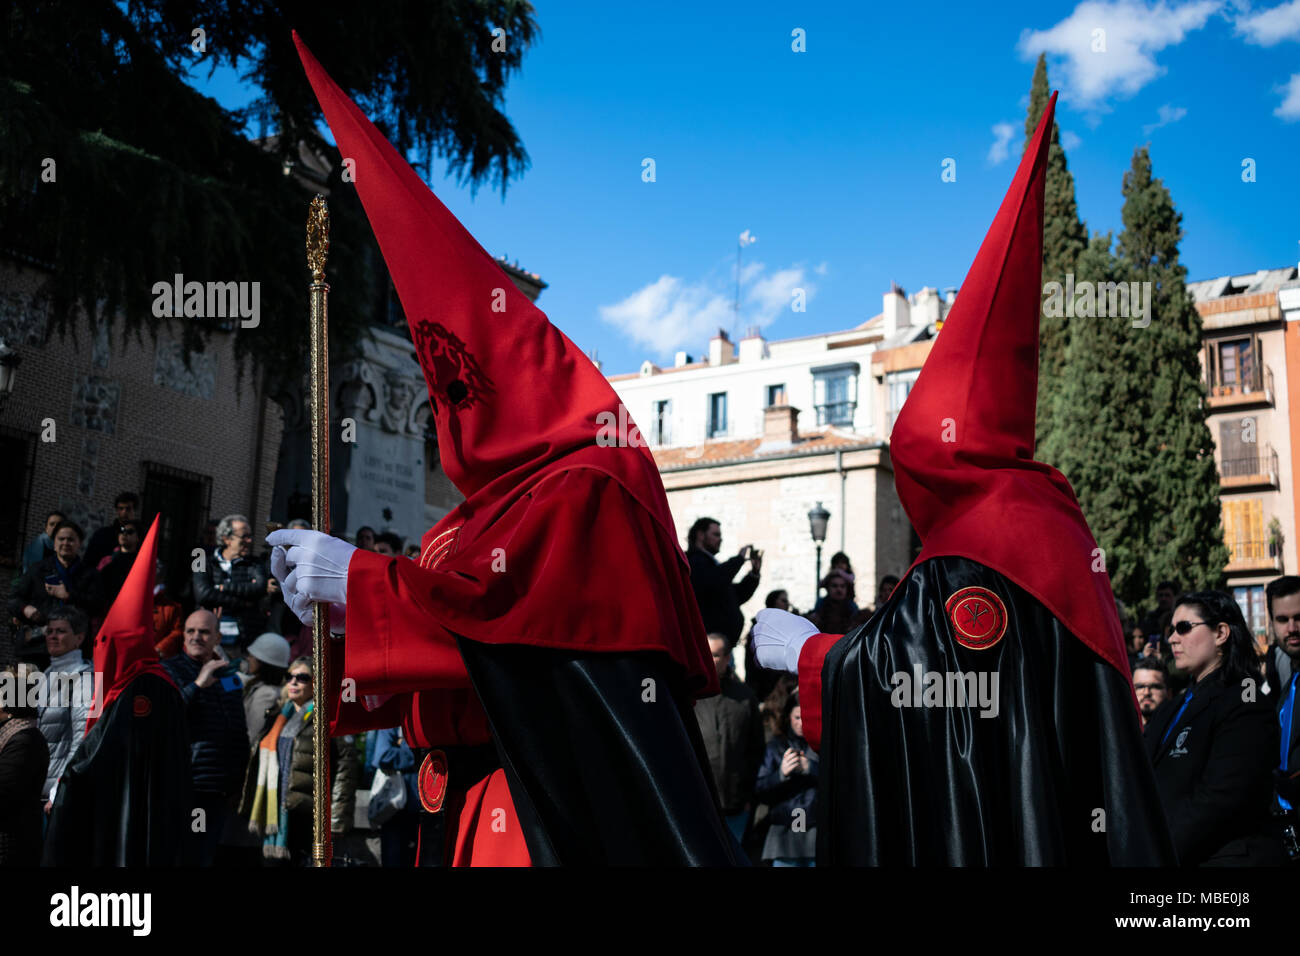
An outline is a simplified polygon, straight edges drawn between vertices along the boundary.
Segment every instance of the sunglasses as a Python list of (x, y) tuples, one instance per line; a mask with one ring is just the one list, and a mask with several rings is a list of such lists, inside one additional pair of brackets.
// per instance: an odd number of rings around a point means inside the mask
[(288, 683), (308, 683), (312, 682), (313, 678), (311, 674), (296, 673), (288, 675)]
[(118, 532), (120, 534), (138, 534), (137, 528), (129, 527), (119, 527)]
[(1180, 635), (1186, 635), (1195, 627), (1200, 625), (1211, 626), (1204, 622), (1180, 621), (1173, 626), (1173, 630)]

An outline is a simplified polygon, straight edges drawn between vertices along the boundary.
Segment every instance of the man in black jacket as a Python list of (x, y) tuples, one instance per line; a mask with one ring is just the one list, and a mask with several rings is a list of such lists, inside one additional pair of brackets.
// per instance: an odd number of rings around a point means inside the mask
[(1266, 589), (1269, 616), (1275, 646), (1270, 647), (1266, 665), (1267, 682), (1273, 695), (1281, 734), (1280, 761), (1276, 776), (1276, 798), (1273, 809), (1282, 837), (1284, 847), (1293, 862), (1300, 862), (1300, 703), (1296, 702), (1300, 694), (1300, 606), (1300, 576), (1287, 575), (1270, 582)]
[[(706, 632), (724, 634), (727, 638), (729, 647), (734, 647), (741, 635), (744, 625), (744, 616), (739, 607), (750, 599), (758, 586), (762, 555), (749, 544), (728, 561), (719, 563), (716, 558), (722, 539), (719, 521), (703, 516), (692, 525), (688, 534), (687, 558), (690, 566), (691, 580)], [(750, 571), (740, 583), (733, 583), (734, 578), (747, 559), (750, 563)]]
[(202, 569), (193, 573), (194, 598), (197, 605), (215, 612), (220, 610), (220, 639), (222, 644), (233, 655), (266, 630), (268, 600), (275, 589), (270, 584), (266, 568), (252, 556), (252, 531), (248, 519), (241, 515), (233, 514), (222, 519), (217, 528), (218, 547), (206, 556)]
[(753, 691), (735, 677), (732, 671), (731, 649), (723, 635), (714, 633), (707, 636), (720, 684), (720, 694), (695, 701), (695, 712), (715, 782), (724, 819), (738, 841), (743, 840), (753, 802), (754, 788), (766, 745), (757, 699)]
[(183, 653), (166, 659), (162, 664), (180, 690), (189, 728), (194, 808), (203, 810), (201, 827), (192, 821), (187, 859), (191, 865), (211, 866), (233, 799), (239, 793), (249, 749), (241, 682), (217, 647), (220, 636), (214, 614), (200, 608), (185, 621)]

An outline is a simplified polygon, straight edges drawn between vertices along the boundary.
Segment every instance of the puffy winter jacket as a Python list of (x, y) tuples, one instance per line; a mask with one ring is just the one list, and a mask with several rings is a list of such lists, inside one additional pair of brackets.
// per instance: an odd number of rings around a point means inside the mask
[(93, 664), (82, 657), (82, 650), (77, 648), (51, 660), (50, 666), (44, 673), (46, 688), (46, 704), (39, 710), (38, 727), (48, 744), (49, 762), (42, 794), (46, 800), (53, 800), (58, 779), (83, 739), (92, 696), (93, 687), (90, 677), (93, 673)]
[(203, 666), (185, 653), (161, 661), (179, 689), (185, 704), (190, 736), (192, 783), (194, 791), (227, 795), (238, 793), (249, 752), (249, 744), (243, 700), (243, 685), (232, 671), (220, 672), (213, 684), (201, 689), (194, 682)]

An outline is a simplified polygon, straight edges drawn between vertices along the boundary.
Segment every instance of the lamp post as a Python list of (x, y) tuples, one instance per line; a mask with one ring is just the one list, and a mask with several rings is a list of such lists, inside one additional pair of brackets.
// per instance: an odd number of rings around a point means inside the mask
[(816, 570), (813, 605), (815, 606), (820, 586), (820, 574), (821, 548), (826, 536), (827, 526), (830, 514), (819, 501), (815, 507), (808, 512), (811, 534), (816, 546)]

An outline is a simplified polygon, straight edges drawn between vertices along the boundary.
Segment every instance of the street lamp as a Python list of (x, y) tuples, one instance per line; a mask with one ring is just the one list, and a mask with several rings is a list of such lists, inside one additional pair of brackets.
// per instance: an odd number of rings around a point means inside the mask
[(16, 369), (21, 360), (16, 350), (8, 346), (4, 341), (0, 339), (0, 408), (4, 407), (14, 388), (16, 376)]
[(814, 607), (819, 593), (820, 581), (821, 548), (826, 536), (827, 526), (830, 515), (819, 500), (815, 508), (808, 512), (811, 535), (816, 547), (816, 572), (814, 592)]

